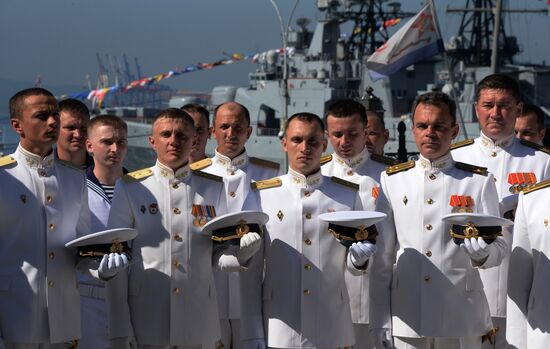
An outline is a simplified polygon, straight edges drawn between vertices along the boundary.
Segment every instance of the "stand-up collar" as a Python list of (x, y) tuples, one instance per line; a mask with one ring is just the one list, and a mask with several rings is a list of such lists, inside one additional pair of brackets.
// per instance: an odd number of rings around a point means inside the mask
[(180, 179), (186, 178), (190, 173), (189, 165), (188, 163), (183, 166), (175, 171), (172, 170), (172, 169), (158, 161), (158, 158), (154, 169), (158, 174), (160, 176), (167, 179), (167, 180), (171, 180), (175, 178)]
[(232, 159), (220, 153), (216, 150), (215, 153), (215, 157), (218, 163), (224, 167), (228, 169), (233, 170), (240, 168), (241, 168), (247, 164), (249, 160), (249, 158), (246, 152), (246, 150), (234, 158)]
[(445, 155), (437, 159), (431, 161), (420, 155), (418, 160), (419, 168), (423, 170), (431, 173), (435, 173), (448, 168), (452, 167), (454, 162), (450, 152)]
[(26, 150), (19, 144), (16, 150), (16, 154), (18, 154), (20, 158), (24, 159), (26, 163), (29, 167), (34, 168), (48, 170), (53, 166), (54, 158), (53, 152), (51, 152), (43, 158), (36, 154), (30, 152)]
[(500, 148), (505, 148), (512, 144), (515, 138), (514, 134), (513, 134), (506, 138), (498, 141), (494, 141), (490, 138), (483, 134), (483, 132), (480, 132), (480, 144), (484, 147), (491, 149)]
[(357, 155), (349, 159), (345, 159), (341, 157), (335, 152), (334, 155), (336, 162), (343, 166), (347, 168), (354, 169), (363, 163), (369, 158), (369, 154), (367, 148), (365, 147), (362, 152), (361, 152)]
[(312, 189), (316, 188), (320, 186), (322, 182), (322, 175), (320, 170), (306, 177), (306, 176), (297, 172), (290, 168), (288, 173), (290, 177), (292, 184), (298, 187), (303, 188)]

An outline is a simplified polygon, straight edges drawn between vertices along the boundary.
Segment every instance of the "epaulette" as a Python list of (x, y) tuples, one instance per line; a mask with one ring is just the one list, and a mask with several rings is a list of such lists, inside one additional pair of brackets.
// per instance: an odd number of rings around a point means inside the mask
[(128, 183), (138, 181), (144, 179), (153, 175), (153, 171), (149, 168), (146, 168), (135, 171), (134, 171), (122, 176), (123, 181)]
[(259, 166), (271, 168), (278, 170), (279, 170), (280, 166), (280, 164), (276, 162), (266, 160), (254, 157), (250, 157), (249, 160), (251, 163)]
[(347, 187), (351, 188), (355, 190), (359, 190), (359, 184), (353, 183), (335, 176), (332, 176), (331, 179), (333, 182)]
[(332, 161), (332, 154), (327, 154), (329, 155), (325, 155), (321, 156), (320, 163), (322, 165), (323, 165)]
[(16, 159), (9, 155), (1, 157), (0, 158), (0, 167), (4, 167), (12, 164), (17, 163)]
[(277, 177), (269, 179), (252, 182), (251, 185), (251, 189), (255, 191), (276, 187), (278, 187), (282, 185), (282, 180)]
[(472, 139), (467, 139), (451, 144), (450, 146), (450, 150), (458, 149), (459, 148), (473, 144), (474, 144), (474, 140)]
[(68, 161), (57, 158), (55, 161), (61, 165), (78, 171), (83, 172), (85, 169), (72, 163)]
[(415, 167), (415, 161), (410, 161), (406, 162), (391, 166), (387, 167), (385, 171), (386, 171), (387, 175), (391, 175), (404, 171), (411, 169)]
[(371, 154), (370, 158), (374, 161), (377, 162), (390, 166), (396, 165), (400, 163), (399, 160), (387, 156), (375, 154)]
[(462, 170), (482, 175), (487, 175), (488, 173), (487, 168), (469, 164), (461, 162), (455, 162), (455, 167)]
[(200, 160), (190, 164), (189, 166), (191, 170), (196, 171), (201, 170), (211, 165), (212, 164), (212, 160), (210, 158), (206, 158), (201, 160)]
[(550, 187), (550, 179), (538, 183), (528, 188), (523, 190), (524, 195), (540, 189)]
[(520, 142), (522, 144), (533, 149), (541, 151), (547, 154), (550, 154), (550, 147), (544, 146), (527, 140), (521, 139)]
[(198, 170), (194, 170), (193, 173), (194, 174), (199, 176), (205, 178), (215, 181), (223, 183), (223, 178), (220, 176), (219, 176), (202, 171)]

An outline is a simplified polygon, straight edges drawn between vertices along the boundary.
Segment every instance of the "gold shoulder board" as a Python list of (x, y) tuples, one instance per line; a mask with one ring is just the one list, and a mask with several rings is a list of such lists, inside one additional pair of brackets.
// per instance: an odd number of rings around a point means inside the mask
[(399, 164), (399, 160), (386, 156), (383, 155), (371, 154), (370, 158), (374, 161), (377, 162), (390, 166), (396, 165)]
[(402, 163), (396, 165), (390, 166), (386, 168), (386, 172), (388, 175), (392, 175), (397, 173), (411, 169), (415, 167), (415, 161), (410, 161)]
[(259, 166), (271, 168), (278, 170), (280, 168), (280, 164), (276, 162), (266, 160), (254, 157), (250, 157), (249, 159), (251, 163)]
[(474, 140), (472, 139), (467, 139), (451, 144), (450, 149), (452, 150), (456, 149), (473, 144), (474, 144)]
[(18, 162), (13, 157), (8, 155), (9, 156), (6, 156), (0, 157), (0, 167), (4, 167)]
[(212, 160), (210, 158), (207, 158), (200, 160), (190, 164), (189, 166), (191, 170), (195, 171), (204, 169), (212, 164)]
[(338, 177), (332, 176), (331, 179), (334, 182), (341, 185), (351, 188), (355, 190), (359, 190), (359, 184), (353, 183), (346, 180), (344, 180)]
[(528, 188), (523, 190), (524, 195), (532, 192), (543, 188), (550, 187), (550, 179), (549, 179), (536, 184)]
[(149, 168), (146, 168), (131, 172), (123, 176), (122, 179), (125, 182), (133, 182), (144, 179), (152, 175), (153, 171)]
[(330, 154), (326, 155), (321, 156), (320, 163), (322, 165), (323, 165), (330, 162), (332, 159), (332, 155)]
[(255, 191), (276, 187), (282, 186), (282, 182), (280, 178), (277, 177), (269, 179), (252, 182), (251, 185), (251, 189)]
[(455, 162), (455, 167), (462, 170), (482, 175), (487, 175), (488, 173), (487, 169), (486, 167), (482, 167), (469, 164), (460, 162)]
[(192, 173), (201, 177), (209, 179), (215, 181), (223, 183), (223, 178), (220, 176), (219, 176), (202, 171), (198, 170), (196, 171), (192, 171)]
[(529, 141), (521, 139), (520, 142), (522, 144), (533, 149), (541, 151), (547, 154), (550, 154), (550, 147), (545, 146)]

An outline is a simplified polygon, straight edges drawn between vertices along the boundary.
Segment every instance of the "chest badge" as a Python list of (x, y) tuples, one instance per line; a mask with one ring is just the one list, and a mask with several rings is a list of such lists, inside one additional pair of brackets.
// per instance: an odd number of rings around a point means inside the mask
[(515, 173), (508, 173), (508, 184), (510, 184), (509, 191), (513, 194), (517, 194), (525, 189), (526, 189), (537, 183), (537, 179), (535, 174), (531, 172), (528, 173), (519, 172)]
[(149, 210), (150, 214), (157, 214), (158, 212), (158, 204), (156, 203), (151, 203), (149, 206)]
[(20, 199), (24, 205), (26, 202), (26, 197), (23, 193), (20, 197)]
[(376, 186), (372, 188), (372, 196), (374, 199), (376, 201), (379, 195), (379, 188), (380, 187)]
[(406, 206), (407, 204), (408, 200), (407, 196), (404, 196), (403, 198), (403, 202)]
[(144, 205), (141, 205), (140, 210), (143, 215), (146, 211), (146, 209)]
[(471, 213), (473, 212), (474, 202), (473, 198), (471, 196), (461, 195), (451, 195), (449, 204), (452, 208), (452, 213)]
[(283, 213), (280, 209), (277, 214), (277, 217), (281, 222), (282, 220), (284, 216), (284, 215)]
[(208, 221), (216, 217), (215, 206), (194, 204), (192, 207), (192, 214), (194, 218), (193, 221), (193, 225), (196, 227), (201, 227), (205, 225)]
[(548, 218), (544, 218), (543, 222), (545, 227), (548, 227), (549, 221), (549, 219)]

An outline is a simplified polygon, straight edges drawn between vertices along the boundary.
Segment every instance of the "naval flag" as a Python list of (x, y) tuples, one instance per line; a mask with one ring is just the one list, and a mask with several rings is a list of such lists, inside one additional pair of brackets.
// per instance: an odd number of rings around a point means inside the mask
[(437, 21), (432, 0), (427, 0), (425, 4), (418, 14), (412, 18), (371, 55), (367, 61), (367, 67), (372, 80), (375, 81), (392, 74), (403, 68), (423, 59), (444, 51), (444, 47)]

